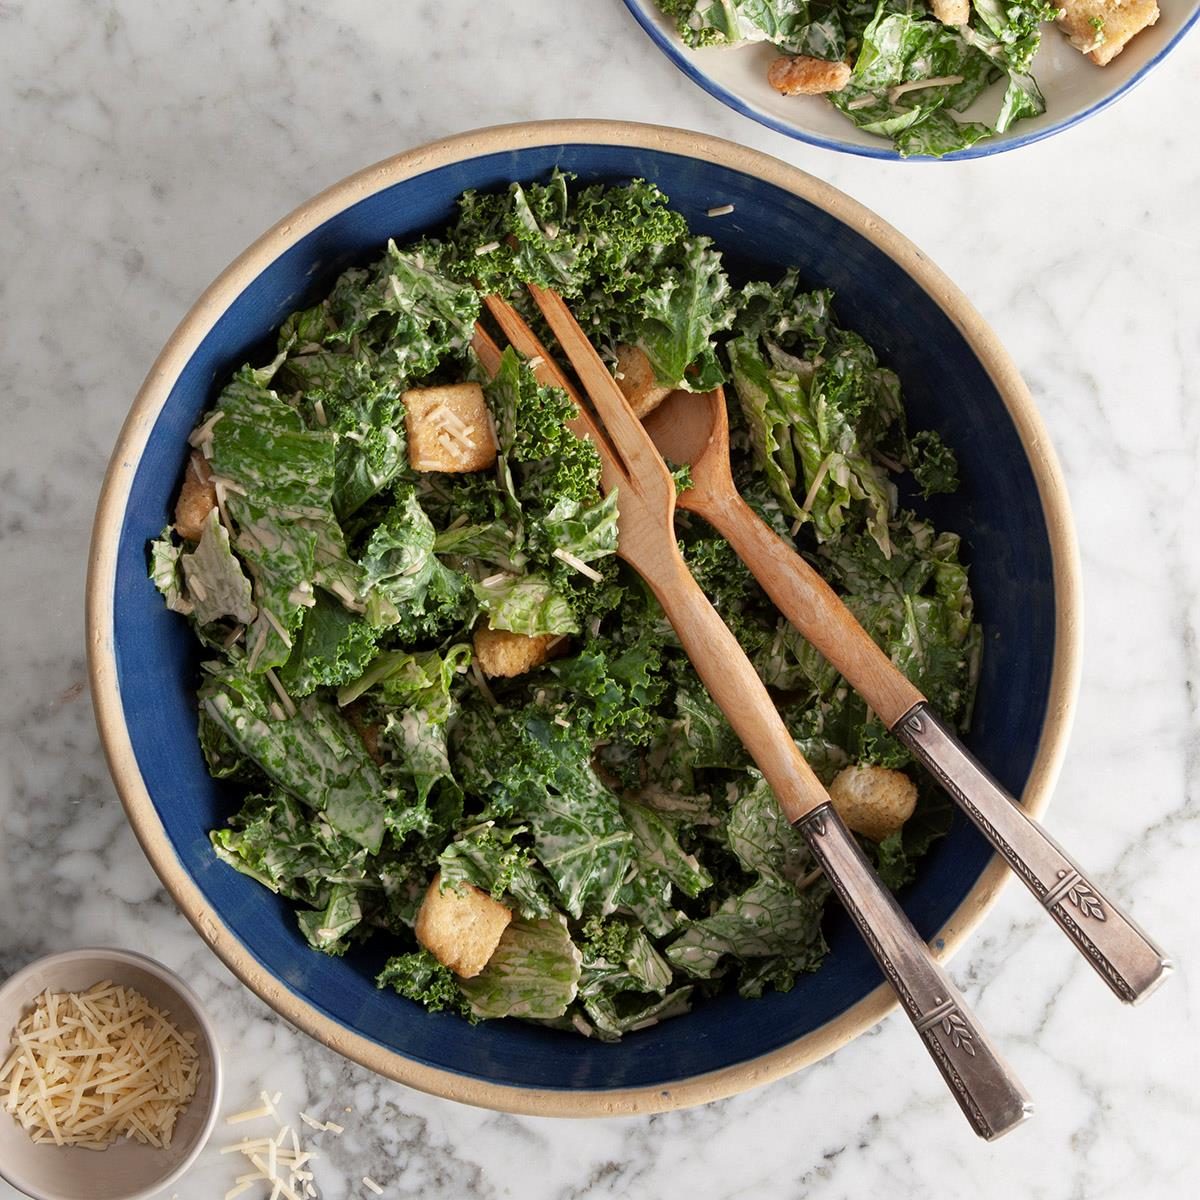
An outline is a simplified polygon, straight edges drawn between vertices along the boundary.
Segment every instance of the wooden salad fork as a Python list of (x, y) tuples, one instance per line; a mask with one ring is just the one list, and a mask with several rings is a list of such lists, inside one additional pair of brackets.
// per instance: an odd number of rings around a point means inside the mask
[[(829, 796), (801, 754), (744, 651), (689, 572), (679, 550), (674, 529), (675, 489), (669, 470), (606, 367), (558, 295), (530, 285), (531, 292), (605, 426), (602, 431), (582, 399), (517, 312), (497, 296), (488, 298), (487, 306), (514, 347), (530, 360), (541, 384), (565, 388), (575, 401), (579, 416), (570, 423), (574, 432), (593, 441), (601, 457), (603, 491), (618, 491), (619, 556), (642, 576), (661, 604), (699, 676), (767, 780), (788, 820), (800, 831), (885, 974), (968, 1120), (980, 1136), (991, 1141), (1022, 1122), (1033, 1109), (1028, 1096), (888, 889), (883, 885), (832, 806)], [(478, 328), (473, 346), (486, 371), (496, 373), (502, 352), (482, 328)]]
[(691, 467), (692, 486), (678, 498), (678, 507), (703, 517), (727, 540), (783, 614), (850, 683), (899, 740), (904, 743), (976, 825), (1119, 998), (1131, 1004), (1145, 998), (1169, 973), (1173, 964), (1145, 933), (1108, 898), (971, 754), (918, 690), (880, 649), (818, 572), (752, 510), (736, 490), (730, 470), (728, 419), (723, 389), (702, 395), (675, 392), (643, 421), (657, 449), (669, 459)]

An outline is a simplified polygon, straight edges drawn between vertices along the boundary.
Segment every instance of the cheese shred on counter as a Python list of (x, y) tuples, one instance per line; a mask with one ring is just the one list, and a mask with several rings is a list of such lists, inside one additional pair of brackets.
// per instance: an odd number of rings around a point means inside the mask
[(199, 1068), (193, 1033), (181, 1033), (162, 1010), (156, 1009), (138, 991), (104, 981), (81, 993), (42, 993), (11, 1035), (12, 1050), (0, 1070), (0, 1104), (22, 1124), (35, 1141), (102, 1150), (123, 1136), (158, 1148), (169, 1146), (177, 1118), (195, 1093)]

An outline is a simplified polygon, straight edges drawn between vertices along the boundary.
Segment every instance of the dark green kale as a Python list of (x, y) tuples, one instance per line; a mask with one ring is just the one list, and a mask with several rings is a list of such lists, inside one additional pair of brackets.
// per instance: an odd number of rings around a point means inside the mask
[(399, 995), (420, 1004), (431, 1012), (449, 1011), (465, 1017), (473, 1023), (479, 1019), (472, 1013), (470, 1004), (460, 988), (454, 975), (425, 949), (391, 957), (375, 980), (378, 988), (390, 987)]

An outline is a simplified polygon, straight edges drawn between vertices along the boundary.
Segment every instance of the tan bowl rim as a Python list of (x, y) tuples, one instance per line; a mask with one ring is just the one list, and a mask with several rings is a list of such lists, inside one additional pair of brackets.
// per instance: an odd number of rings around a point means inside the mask
[[(341, 210), (400, 181), (464, 159), (501, 152), (565, 144), (598, 144), (653, 150), (709, 161), (762, 179), (825, 210), (881, 249), (927, 291), (971, 346), (1005, 402), (1035, 476), (1051, 548), (1056, 604), (1056, 638), (1047, 712), (1038, 750), (1022, 800), (1026, 812), (1037, 817), (1045, 810), (1064, 755), (1079, 682), (1081, 637), (1079, 561), (1065, 484), (1046, 429), (1012, 359), (962, 292), (913, 244), (868, 209), (826, 183), (775, 158), (703, 133), (621, 121), (561, 120), (496, 126), (448, 137), (388, 158), (333, 185), (277, 223), (234, 261), (201, 296), (167, 342), (146, 379), (123, 426), (105, 478), (94, 523), (87, 584), (87, 637), (90, 681), (98, 728), (111, 772), (131, 824), (151, 864), (182, 911), (231, 970), (281, 1015), (322, 1043), (375, 1072), (431, 1094), (490, 1109), (534, 1115), (573, 1117), (653, 1113), (709, 1102), (770, 1082), (823, 1058), (873, 1026), (897, 1005), (892, 991), (883, 984), (838, 1017), (792, 1043), (754, 1059), (710, 1073), (650, 1087), (584, 1091), (532, 1089), (488, 1082), (415, 1062), (331, 1020), (270, 975), (222, 922), (180, 865), (158, 819), (135, 760), (120, 701), (112, 636), (114, 588), (119, 533), (127, 496), (149, 433), (184, 364), (231, 301), (275, 258)], [(933, 940), (939, 959), (953, 955), (989, 909), (1011, 872), (995, 855), (973, 888)]]
[[(198, 996), (176, 973), (156, 960), (137, 952), (115, 947), (86, 946), (41, 956), (24, 965), (0, 984), (0, 1002), (12, 993), (22, 994), (21, 989), (34, 974), (59, 964), (95, 959), (99, 962), (133, 966), (150, 974), (166, 984), (193, 1016), (205, 1043), (212, 1080), (212, 1093), (204, 1124), (192, 1147), (169, 1173), (149, 1187), (126, 1195), (124, 1200), (149, 1200), (177, 1182), (194, 1163), (211, 1138), (220, 1109), (223, 1085), (223, 1069), (217, 1031)], [(0, 1177), (33, 1200), (61, 1200), (59, 1193), (47, 1190), (20, 1173), (0, 1162)], [(0, 1029), (0, 1055), (6, 1051), (9, 1031)]]

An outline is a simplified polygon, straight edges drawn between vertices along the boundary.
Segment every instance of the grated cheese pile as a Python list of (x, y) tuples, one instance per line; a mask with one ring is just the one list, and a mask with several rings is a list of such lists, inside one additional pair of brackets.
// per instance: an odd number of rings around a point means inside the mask
[(0, 1071), (0, 1101), (36, 1141), (103, 1150), (120, 1137), (131, 1138), (158, 1148), (169, 1146), (178, 1115), (196, 1092), (199, 1064), (192, 1033), (181, 1034), (165, 1012), (155, 1008), (136, 990), (102, 981), (83, 993), (42, 993), (12, 1033), (12, 1050)]

